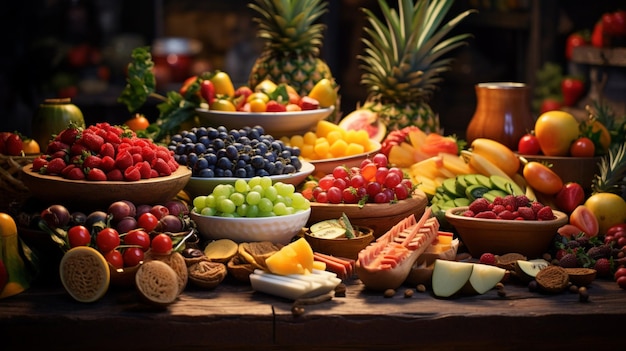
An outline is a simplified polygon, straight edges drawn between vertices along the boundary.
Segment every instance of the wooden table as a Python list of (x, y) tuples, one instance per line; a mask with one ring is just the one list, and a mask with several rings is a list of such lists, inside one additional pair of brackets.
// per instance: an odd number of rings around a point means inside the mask
[(528, 291), (524, 286), (511, 283), (506, 284), (506, 297), (499, 297), (495, 289), (479, 296), (462, 296), (451, 299), (437, 299), (429, 291), (404, 298), (404, 286), (391, 298), (384, 297), (382, 293), (369, 291), (357, 280), (347, 281), (347, 295), (320, 304), (306, 306), (304, 315), (296, 316), (292, 313), (292, 301), (253, 291), (249, 285), (227, 280), (213, 290), (204, 290), (188, 287), (177, 302), (166, 309), (158, 310), (142, 303), (132, 288), (111, 288), (103, 300), (90, 304), (77, 303), (69, 297), (58, 282), (36, 286), (21, 294), (0, 301), (0, 350), (62, 349), (67, 350), (225, 350), (287, 349), (310, 350), (330, 349), (341, 350), (486, 350), (494, 347), (498, 350), (595, 350), (601, 347), (622, 349), (626, 318), (626, 293), (610, 280), (597, 280), (589, 287), (590, 299), (585, 303), (579, 302), (578, 294), (566, 292), (553, 296)]

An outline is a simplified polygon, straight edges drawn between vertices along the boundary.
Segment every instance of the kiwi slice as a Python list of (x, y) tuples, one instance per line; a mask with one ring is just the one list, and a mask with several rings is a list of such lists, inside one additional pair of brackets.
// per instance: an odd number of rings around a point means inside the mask
[(483, 196), (486, 192), (490, 191), (491, 189), (485, 186), (478, 184), (477, 184), (469, 186), (466, 190), (466, 195), (468, 199), (472, 201)]

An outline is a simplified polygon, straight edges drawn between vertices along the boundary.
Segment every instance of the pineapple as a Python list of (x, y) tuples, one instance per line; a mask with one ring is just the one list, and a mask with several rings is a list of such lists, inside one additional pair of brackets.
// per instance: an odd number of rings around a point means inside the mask
[(441, 132), (438, 115), (433, 112), (428, 102), (441, 79), (440, 74), (450, 69), (451, 59), (442, 57), (454, 49), (463, 45), (470, 34), (460, 34), (444, 40), (445, 36), (458, 24), (476, 10), (467, 10), (446, 23), (441, 23), (455, 0), (416, 0), (398, 0), (398, 11), (391, 9), (384, 0), (378, 0), (385, 22), (380, 21), (373, 12), (367, 9), (363, 10), (371, 27), (363, 29), (370, 39), (362, 38), (365, 45), (365, 54), (358, 56), (362, 63), (361, 67), (365, 72), (361, 78), (361, 83), (367, 88), (368, 98), (360, 109), (374, 111), (390, 131), (414, 125), (426, 132)]
[(307, 95), (314, 85), (323, 78), (327, 78), (334, 82), (330, 69), (326, 63), (319, 57), (322, 44), (324, 25), (315, 21), (326, 11), (326, 3), (319, 0), (256, 0), (248, 6), (257, 12), (259, 16), (254, 18), (259, 27), (258, 36), (265, 40), (265, 47), (253, 66), (249, 79), (249, 84), (252, 88), (262, 81), (268, 79), (278, 84), (283, 83), (290, 85), (301, 95)]

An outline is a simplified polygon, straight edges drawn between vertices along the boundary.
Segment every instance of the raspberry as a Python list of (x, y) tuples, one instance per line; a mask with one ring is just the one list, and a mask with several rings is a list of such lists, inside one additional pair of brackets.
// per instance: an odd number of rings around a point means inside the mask
[(497, 214), (498, 214), (506, 210), (506, 208), (505, 206), (500, 204), (497, 204), (493, 206), (492, 211)]
[(513, 211), (517, 209), (517, 203), (516, 199), (514, 195), (506, 195), (503, 199), (503, 204), (506, 209), (510, 211)]
[(507, 209), (504, 210), (498, 213), (498, 217), (501, 219), (506, 220), (512, 220), (516, 218), (517, 216), (517, 214)]
[(489, 202), (487, 199), (483, 198), (478, 198), (471, 203), (468, 209), (476, 214), (477, 214), (481, 212), (489, 210)]
[(515, 198), (518, 209), (520, 207), (525, 207), (529, 205), (530, 203), (530, 201), (527, 196), (523, 195), (517, 195)]
[(545, 206), (536, 213), (537, 219), (538, 220), (550, 220), (554, 219), (554, 214), (551, 207), (547, 206)]
[(610, 276), (611, 272), (611, 266), (610, 261), (606, 258), (600, 258), (595, 262), (594, 267), (599, 277), (606, 277)]
[(578, 265), (577, 259), (575, 254), (571, 253), (566, 253), (559, 261), (559, 265), (564, 268), (576, 268)]
[(535, 212), (529, 207), (519, 207), (517, 211), (519, 216), (523, 218), (525, 220), (535, 220), (536, 216), (535, 217)]
[(467, 211), (464, 211), (461, 215), (465, 217), (474, 217), (475, 215), (475, 213), (474, 212), (470, 210), (465, 210)]
[(542, 203), (535, 201), (530, 204), (531, 209), (536, 213), (545, 206)]
[(498, 218), (496, 213), (492, 211), (482, 211), (484, 212), (477, 213), (474, 218), (491, 219), (496, 219)]
[(494, 254), (490, 253), (484, 253), (480, 256), (479, 263), (483, 264), (494, 265), (496, 264), (496, 258)]
[(504, 205), (504, 201), (503, 197), (497, 196), (493, 199), (493, 201), (492, 202), (494, 206), (497, 205)]

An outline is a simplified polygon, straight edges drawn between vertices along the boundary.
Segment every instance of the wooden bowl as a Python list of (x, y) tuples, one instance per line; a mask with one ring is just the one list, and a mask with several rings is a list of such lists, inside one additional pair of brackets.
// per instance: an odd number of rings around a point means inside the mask
[(309, 226), (315, 223), (330, 219), (335, 219), (340, 218), (344, 212), (352, 224), (356, 226), (367, 227), (373, 229), (373, 234), (376, 239), (385, 233), (401, 220), (413, 214), (418, 218), (423, 214), (428, 203), (428, 199), (424, 192), (420, 190), (416, 190), (410, 198), (393, 203), (383, 204), (368, 203), (362, 206), (355, 204), (332, 204), (311, 202), (311, 215), (308, 222)]
[(581, 185), (586, 191), (591, 192), (591, 185), (595, 175), (599, 173), (599, 164), (601, 160), (601, 157), (566, 157), (546, 156), (520, 155), (529, 161), (536, 161), (542, 163), (544, 162), (552, 165), (551, 169), (560, 176), (564, 183), (569, 182), (575, 182)]
[(497, 255), (501, 255), (514, 252), (522, 254), (530, 258), (539, 257), (549, 249), (554, 237), (557, 233), (557, 229), (568, 222), (568, 217), (565, 213), (554, 210), (555, 219), (546, 221), (485, 219), (466, 217), (461, 215), (468, 207), (449, 208), (445, 214), (446, 219), (455, 228), (470, 254), (475, 258), (479, 257), (484, 253), (491, 253)]
[(373, 229), (365, 227), (355, 226), (355, 228), (360, 234), (354, 238), (350, 239), (346, 238), (329, 239), (312, 236), (308, 230), (304, 234), (305, 238), (313, 250), (313, 251), (339, 257), (351, 259), (357, 259), (358, 253), (374, 240)]
[(175, 197), (178, 192), (184, 188), (191, 176), (191, 170), (182, 166), (169, 176), (153, 178), (130, 182), (124, 181), (107, 181), (69, 180), (59, 176), (43, 175), (32, 171), (32, 164), (24, 166), (22, 179), (30, 190), (33, 196), (42, 201), (51, 204), (56, 203), (88, 207), (92, 208), (107, 206), (115, 201), (122, 200), (127, 200), (137, 204), (152, 204), (163, 203)]

